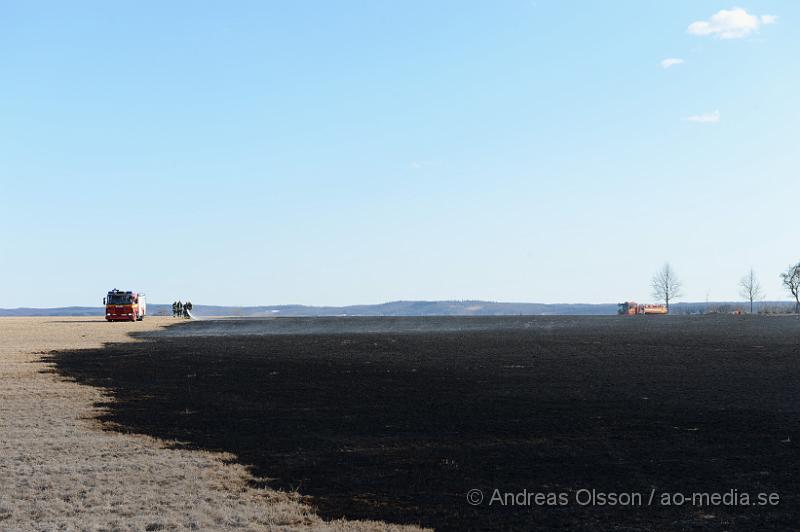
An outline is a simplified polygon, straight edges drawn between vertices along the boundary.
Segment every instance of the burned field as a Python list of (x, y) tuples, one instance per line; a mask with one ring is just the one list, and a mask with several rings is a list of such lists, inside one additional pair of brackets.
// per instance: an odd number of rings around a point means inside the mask
[[(255, 482), (304, 495), (324, 518), (369, 519), (447, 529), (665, 529), (787, 529), (800, 523), (798, 466), (800, 435), (800, 320), (788, 317), (666, 317), (356, 318), (212, 321), (177, 325), (162, 335), (106, 347), (53, 353), (49, 359), (61, 375), (110, 391), (102, 419), (110, 430), (149, 434), (184, 447), (231, 452), (251, 468)], [(737, 490), (736, 505), (661, 504), (663, 494), (726, 493)], [(641, 505), (578, 504), (577, 491), (644, 494)], [(563, 493), (567, 503), (550, 505), (527, 496), (525, 505), (490, 503), (494, 493)], [(744, 492), (753, 504), (758, 493), (779, 494), (779, 504), (741, 505)], [(482, 489), (484, 500), (474, 507), (466, 499), (470, 489)]]

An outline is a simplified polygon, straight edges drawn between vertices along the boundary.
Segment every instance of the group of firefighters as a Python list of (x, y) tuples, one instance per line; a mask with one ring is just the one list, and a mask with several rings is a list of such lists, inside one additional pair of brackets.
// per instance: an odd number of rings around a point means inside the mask
[(181, 301), (177, 301), (172, 304), (173, 317), (182, 317), (187, 319), (190, 318), (190, 312), (192, 309), (192, 303), (189, 301), (182, 303)]

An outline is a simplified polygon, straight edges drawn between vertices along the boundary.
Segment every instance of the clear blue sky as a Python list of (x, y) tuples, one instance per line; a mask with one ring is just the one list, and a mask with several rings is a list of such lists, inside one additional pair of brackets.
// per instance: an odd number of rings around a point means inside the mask
[(0, 307), (98, 304), (110, 287), (145, 290), (156, 303), (182, 298), (209, 304), (351, 304), (403, 299), (481, 299), (541, 302), (614, 302), (626, 299), (649, 300), (650, 276), (668, 259), (685, 284), (683, 300), (736, 299), (739, 279), (753, 265), (770, 298), (784, 298), (777, 274), (799, 258), (797, 200), (800, 189), (800, 3), (787, 0), (735, 4), (695, 0), (669, 2), (518, 0), (488, 2), (375, 1), (322, 2), (7, 2), (0, 13)]

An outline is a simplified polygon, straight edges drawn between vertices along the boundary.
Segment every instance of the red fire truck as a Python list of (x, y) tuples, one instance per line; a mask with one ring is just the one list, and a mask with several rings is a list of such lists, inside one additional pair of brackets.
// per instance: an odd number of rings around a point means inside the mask
[(128, 291), (123, 291), (116, 289), (109, 291), (104, 301), (106, 311), (105, 316), (107, 321), (141, 321), (144, 317), (146, 313), (146, 301), (145, 294)]
[(618, 304), (618, 315), (652, 315), (654, 314), (659, 315), (668, 314), (667, 306), (659, 304), (638, 304), (635, 302), (629, 301)]

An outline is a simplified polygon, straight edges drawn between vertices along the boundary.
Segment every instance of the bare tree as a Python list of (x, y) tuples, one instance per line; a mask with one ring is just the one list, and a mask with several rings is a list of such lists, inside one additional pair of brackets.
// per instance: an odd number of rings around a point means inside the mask
[(651, 283), (653, 297), (659, 300), (664, 301), (668, 312), (670, 307), (670, 301), (682, 295), (681, 290), (682, 284), (677, 277), (668, 262), (653, 276)]
[(800, 263), (797, 263), (789, 268), (786, 272), (780, 274), (784, 287), (792, 294), (796, 301), (795, 308), (795, 313), (800, 313)]
[(757, 301), (761, 299), (763, 295), (762, 288), (758, 280), (752, 267), (751, 267), (748, 273), (741, 279), (739, 284), (740, 288), (740, 294), (745, 300), (749, 301), (751, 315), (753, 312), (754, 301)]

